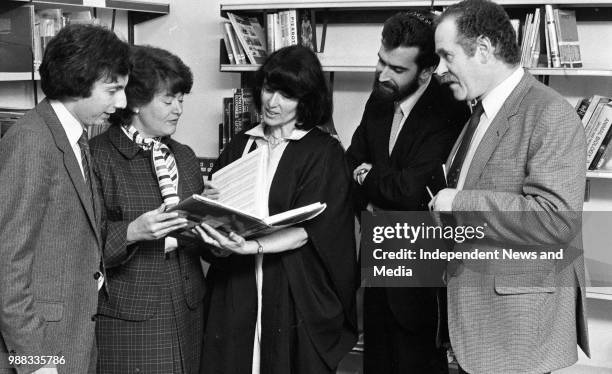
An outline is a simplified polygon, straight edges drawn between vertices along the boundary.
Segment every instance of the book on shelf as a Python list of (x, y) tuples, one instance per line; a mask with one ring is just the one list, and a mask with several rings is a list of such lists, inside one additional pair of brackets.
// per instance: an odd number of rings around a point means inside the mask
[(561, 67), (556, 27), (556, 23), (554, 17), (554, 11), (551, 4), (546, 4), (545, 7), (545, 16), (548, 33), (548, 37), (549, 43), (548, 45), (551, 62), (552, 67), (556, 68)]
[[(246, 57), (244, 51), (241, 47), (240, 43), (237, 38), (236, 34), (230, 22), (228, 21), (223, 22), (224, 33), (224, 37), (227, 37), (228, 41), (230, 45), (230, 49), (236, 64), (247, 64)], [(228, 59), (229, 57), (229, 51), (228, 49)]]
[(582, 67), (582, 62), (579, 39), (576, 20), (576, 15), (574, 10), (558, 9), (554, 9), (554, 18), (556, 30), (560, 62), (561, 67), (579, 68)]
[(604, 141), (607, 137), (609, 143), (609, 138), (608, 134), (612, 123), (612, 105), (608, 104), (605, 104), (598, 113), (593, 129), (587, 137), (587, 159), (586, 166), (590, 171), (595, 169), (606, 148)]
[[(228, 22), (223, 22), (222, 24), (223, 30), (222, 35), (223, 33), (223, 41), (225, 49), (225, 53), (226, 53), (228, 58), (228, 62), (231, 64), (235, 64), (237, 63), (234, 57), (234, 52), (235, 48), (232, 48), (230, 41), (230, 38), (225, 28), (226, 27), (225, 25), (230, 23)], [(230, 26), (231, 28), (231, 23)]]
[(592, 95), (589, 101), (589, 103), (582, 118), (582, 122), (585, 129), (585, 135), (589, 133), (591, 127), (590, 125), (594, 122), (591, 122), (591, 118), (598, 107), (600, 108), (612, 100), (612, 98), (600, 95)]
[(212, 175), (212, 182), (219, 191), (219, 199), (215, 201), (199, 195), (194, 195), (168, 210), (178, 211), (191, 222), (186, 228), (171, 235), (189, 238), (196, 237), (191, 228), (203, 222), (227, 234), (234, 232), (246, 238), (262, 235), (314, 218), (326, 208), (326, 204), (318, 202), (270, 216), (264, 216), (267, 201), (265, 191), (266, 172), (265, 161), (265, 153), (263, 148), (259, 148), (224, 167)]
[(245, 17), (229, 12), (228, 11), (227, 15), (241, 45), (248, 59), (251, 64), (262, 64), (267, 56), (267, 50), (265, 33), (261, 25), (256, 17)]

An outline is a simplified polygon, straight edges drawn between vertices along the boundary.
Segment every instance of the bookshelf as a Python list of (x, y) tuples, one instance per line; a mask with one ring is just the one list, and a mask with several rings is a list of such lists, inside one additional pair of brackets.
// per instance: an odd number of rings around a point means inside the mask
[[(112, 24), (114, 25), (117, 11), (124, 12), (127, 18), (127, 34), (129, 42), (133, 43), (134, 38), (133, 33), (134, 26), (140, 23), (169, 13), (170, 3), (150, 2), (131, 0), (55, 0), (51, 1), (45, 0), (7, 0), (0, 7), (0, 17), (7, 12), (21, 6), (28, 5), (33, 5), (36, 10), (40, 9), (59, 8), (65, 11), (93, 10), (93, 16), (97, 15), (98, 10), (105, 10), (112, 11)], [(5, 82), (32, 81), (38, 81), (40, 78), (36, 71), (33, 76), (31, 72), (14, 72), (0, 71), (0, 83)], [(25, 68), (31, 70), (30, 65)]]

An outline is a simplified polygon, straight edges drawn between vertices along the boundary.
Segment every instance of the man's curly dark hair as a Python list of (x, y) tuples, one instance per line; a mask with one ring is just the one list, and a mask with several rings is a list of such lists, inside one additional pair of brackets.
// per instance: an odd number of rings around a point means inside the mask
[(506, 11), (499, 5), (489, 0), (465, 0), (448, 7), (436, 22), (438, 24), (448, 18), (453, 18), (457, 27), (458, 41), (468, 56), (474, 56), (476, 47), (476, 39), (481, 36), (488, 38), (495, 48), (495, 56), (508, 64), (515, 65), (520, 62), (520, 50), (516, 41), (516, 35)]
[(432, 15), (427, 13), (409, 12), (402, 12), (394, 15), (385, 21), (382, 33), (382, 43), (385, 49), (394, 49), (400, 47), (417, 47), (419, 51), (416, 62), (420, 69), (436, 66), (439, 62), (439, 58), (435, 52), (434, 31), (432, 19)]

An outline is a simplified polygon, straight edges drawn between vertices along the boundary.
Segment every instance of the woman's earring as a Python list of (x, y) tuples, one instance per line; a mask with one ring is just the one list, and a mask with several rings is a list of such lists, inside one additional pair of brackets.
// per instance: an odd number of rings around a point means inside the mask
[(133, 110), (135, 114), (138, 114), (140, 110), (138, 109), (140, 108), (136, 108)]

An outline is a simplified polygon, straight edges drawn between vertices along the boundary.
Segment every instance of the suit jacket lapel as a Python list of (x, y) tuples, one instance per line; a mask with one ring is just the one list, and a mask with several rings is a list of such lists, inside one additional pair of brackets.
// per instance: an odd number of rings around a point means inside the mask
[(491, 156), (499, 144), (503, 136), (510, 126), (510, 118), (517, 113), (521, 102), (527, 91), (534, 82), (534, 78), (526, 72), (525, 72), (519, 83), (511, 93), (502, 106), (485, 133), (476, 151), (472, 160), (465, 179), (464, 188), (469, 188), (475, 186)]
[[(64, 129), (60, 121), (46, 98), (36, 108), (37, 112), (44, 120), (51, 132), (58, 149), (63, 152), (64, 165), (73, 184), (80, 200), (86, 212), (87, 216), (94, 231), (100, 248), (102, 244), (100, 233), (100, 222), (96, 217), (88, 189), (86, 185), (80, 168), (72, 147), (69, 142)], [(97, 196), (97, 189), (93, 189), (94, 199), (94, 203), (98, 200)]]

